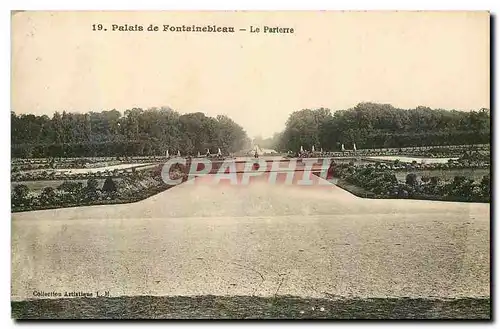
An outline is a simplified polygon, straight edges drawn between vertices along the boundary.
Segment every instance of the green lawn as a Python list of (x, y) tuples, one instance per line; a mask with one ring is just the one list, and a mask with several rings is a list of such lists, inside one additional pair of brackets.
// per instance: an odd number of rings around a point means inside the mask
[(136, 297), (52, 299), (41, 299), (11, 303), (13, 318), (18, 319), (479, 319), (490, 320), (490, 298), (430, 299), (421, 298), (325, 299), (302, 298), (290, 296), (265, 297), (240, 296), (205, 296), (183, 297), (179, 296), (167, 297), (137, 296)]

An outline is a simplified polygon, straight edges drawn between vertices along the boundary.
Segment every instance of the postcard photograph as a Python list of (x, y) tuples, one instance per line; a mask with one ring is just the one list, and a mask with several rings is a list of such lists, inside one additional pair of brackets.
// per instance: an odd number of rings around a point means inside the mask
[(11, 16), (11, 264), (11, 316), (15, 319), (268, 319), (388, 320), (393, 319), (491, 319), (490, 278), (491, 135), (490, 90), (490, 12), (482, 11), (12, 11)]

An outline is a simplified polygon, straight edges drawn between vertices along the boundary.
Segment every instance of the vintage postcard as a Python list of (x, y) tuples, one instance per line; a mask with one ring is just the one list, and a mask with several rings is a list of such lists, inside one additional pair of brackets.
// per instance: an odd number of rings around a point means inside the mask
[(237, 11), (174, 12), (170, 11), (20, 11), (12, 12), (11, 187), (11, 316), (16, 319), (490, 319), (490, 204), (491, 200), (490, 113), (490, 13), (478, 11), (425, 12)]

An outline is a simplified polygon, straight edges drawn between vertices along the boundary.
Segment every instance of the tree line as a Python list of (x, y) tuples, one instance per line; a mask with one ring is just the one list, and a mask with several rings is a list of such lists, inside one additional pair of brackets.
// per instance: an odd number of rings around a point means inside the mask
[[(26, 158), (37, 157), (118, 156), (133, 156), (164, 155), (168, 149), (171, 153), (180, 150), (182, 155), (195, 155), (199, 152), (204, 154), (208, 148), (215, 153), (219, 147), (225, 153), (233, 153), (250, 147), (250, 140), (242, 127), (225, 115), (210, 117), (200, 112), (182, 115), (167, 107), (144, 109), (138, 108), (126, 110), (123, 115), (116, 110), (82, 113), (55, 112), (53, 116), (11, 113), (12, 140), (11, 145), (12, 157)], [(393, 148), (419, 146), (485, 144), (490, 142), (490, 111), (486, 109), (468, 112), (420, 107), (413, 109), (400, 109), (388, 104), (360, 103), (352, 109), (332, 111), (326, 108), (297, 110), (289, 116), (284, 130), (267, 139), (257, 138), (253, 141), (265, 148), (274, 148), (280, 151), (298, 151), (302, 146), (309, 151), (314, 145), (316, 150), (339, 151), (343, 143), (348, 150), (356, 143), (357, 148)]]
[(302, 146), (309, 150), (314, 146), (318, 151), (320, 147), (327, 151), (340, 151), (343, 143), (346, 149), (353, 147), (354, 142), (358, 148), (392, 148), (443, 145), (455, 145), (486, 144), (490, 142), (490, 113), (488, 109), (466, 112), (453, 110), (433, 109), (421, 106), (414, 109), (400, 109), (388, 104), (364, 103), (360, 103), (352, 109), (333, 111), (325, 108), (313, 109), (305, 109), (293, 112), (288, 118), (284, 131), (265, 141), (276, 149), (284, 151), (297, 151)]
[[(426, 176), (418, 175), (414, 172), (408, 173), (404, 181), (399, 181), (392, 170), (385, 168), (381, 168), (378, 163), (373, 166), (358, 166), (343, 164), (339, 164), (332, 170), (332, 174), (341, 179), (337, 184), (349, 190), (353, 193), (361, 197), (390, 198), (408, 198), (436, 200), (486, 202), (490, 202), (491, 196), (490, 186), (491, 180), (490, 175), (486, 175), (479, 179), (474, 179), (459, 175), (452, 178), (444, 179), (438, 176)], [(345, 183), (347, 183), (361, 188), (361, 190), (353, 188)]]
[(128, 109), (123, 114), (116, 110), (82, 113), (55, 112), (52, 117), (46, 115), (20, 114), (11, 111), (11, 147), (12, 157), (28, 158), (33, 157), (59, 157), (104, 156), (163, 155), (168, 151), (172, 154), (180, 150), (183, 155), (195, 155), (199, 152), (204, 154), (208, 148), (213, 154), (219, 148), (225, 153), (235, 152), (249, 146), (250, 141), (242, 127), (225, 115), (210, 117), (200, 112), (185, 114), (181, 114), (167, 107), (144, 109), (138, 108)]

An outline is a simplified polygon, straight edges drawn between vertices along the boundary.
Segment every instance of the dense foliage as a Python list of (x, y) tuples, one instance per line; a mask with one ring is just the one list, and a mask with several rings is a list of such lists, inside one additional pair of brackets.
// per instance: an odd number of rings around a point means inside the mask
[[(69, 180), (63, 182), (56, 188), (50, 187), (45, 187), (38, 191), (31, 191), (27, 185), (23, 184), (16, 184), (11, 191), (11, 205), (13, 211), (27, 211), (39, 209), (43, 209), (89, 205), (106, 204), (127, 203), (141, 200), (172, 187), (172, 185), (168, 185), (163, 182), (159, 168), (155, 168), (151, 170), (135, 171), (130, 175), (121, 177), (117, 180), (109, 176), (105, 179), (101, 187), (98, 181), (95, 177), (88, 178), (84, 185), (82, 182)], [(174, 168), (170, 174), (175, 176), (173, 179), (180, 177), (185, 181), (188, 178), (181, 172)]]
[(195, 155), (200, 151), (203, 155), (208, 148), (215, 153), (219, 147), (224, 153), (236, 152), (249, 145), (249, 140), (243, 128), (225, 115), (219, 115), (215, 117), (209, 117), (200, 112), (180, 115), (177, 111), (167, 108), (153, 108), (146, 110), (136, 108), (125, 111), (124, 116), (117, 110), (83, 113), (55, 112), (51, 119), (48, 115), (37, 116), (30, 114), (17, 115), (11, 111), (12, 151), (12, 157), (28, 158), (33, 157), (115, 156), (146, 155), (164, 155), (167, 149), (171, 154), (181, 150), (184, 156), (188, 154)]
[(328, 109), (322, 108), (314, 110), (306, 109), (292, 113), (286, 123), (286, 127), (282, 134), (275, 136), (274, 141), (279, 135), (279, 139), (273, 147), (286, 151), (291, 150), (295, 152), (302, 146), (309, 151), (313, 145), (317, 149), (322, 148), (326, 151), (337, 151), (341, 149), (341, 145), (345, 143), (345, 148), (352, 149), (355, 142), (358, 149), (363, 148), (381, 148), (438, 145), (454, 145), (487, 144), (490, 140), (490, 114), (488, 109), (468, 112), (442, 110), (438, 109), (434, 110), (427, 107), (418, 107), (414, 109), (399, 109), (387, 104), (361, 103), (351, 109), (332, 112)]
[[(117, 110), (83, 113), (56, 112), (52, 117), (28, 114), (16, 115), (13, 111), (11, 115), (12, 139), (12, 156), (25, 158), (36, 157), (164, 155), (166, 150), (175, 153), (179, 150), (185, 155), (205, 154), (208, 148), (215, 153), (219, 147), (224, 154), (236, 152), (249, 147), (250, 141), (242, 127), (225, 115), (209, 117), (200, 112), (181, 115), (170, 108), (153, 108), (146, 110), (134, 108), (122, 114)], [(339, 151), (343, 143), (346, 149), (352, 149), (355, 142), (358, 149), (379, 148), (397, 148), (418, 146), (487, 144), (490, 140), (490, 111), (486, 109), (467, 112), (419, 107), (412, 109), (400, 109), (388, 104), (361, 103), (350, 109), (333, 111), (325, 108), (300, 110), (292, 113), (287, 120), (285, 130), (267, 139), (255, 138), (254, 142), (262, 147), (295, 152), (302, 146), (309, 151), (314, 145), (317, 150)]]
[(490, 202), (491, 194), (491, 180), (490, 175), (485, 175), (481, 179), (477, 180), (463, 176), (456, 176), (452, 179), (445, 180), (437, 176), (424, 176), (420, 177), (416, 174), (411, 172), (407, 174), (404, 181), (398, 181), (393, 170), (385, 168), (379, 164), (364, 166), (358, 166), (343, 164), (338, 164), (332, 172), (335, 176), (341, 179), (338, 184), (345, 188), (349, 189), (343, 181), (363, 189), (363, 192), (352, 190), (351, 192), (363, 197), (388, 198), (405, 198), (428, 199), (456, 201)]

